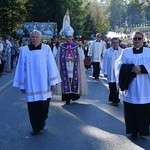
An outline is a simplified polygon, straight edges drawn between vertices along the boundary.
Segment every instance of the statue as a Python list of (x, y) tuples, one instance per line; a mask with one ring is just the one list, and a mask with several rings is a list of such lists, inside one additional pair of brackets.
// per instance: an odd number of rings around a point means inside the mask
[(67, 10), (65, 15), (63, 19), (63, 22), (61, 31), (60, 31), (59, 35), (63, 35), (63, 32), (65, 28), (71, 27), (70, 24), (70, 20), (69, 11)]

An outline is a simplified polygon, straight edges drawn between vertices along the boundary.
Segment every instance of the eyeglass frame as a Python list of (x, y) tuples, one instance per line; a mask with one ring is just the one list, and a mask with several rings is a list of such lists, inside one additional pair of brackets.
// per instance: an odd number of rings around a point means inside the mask
[(136, 41), (138, 41), (136, 40), (140, 41), (144, 38), (140, 37), (134, 37), (133, 40)]

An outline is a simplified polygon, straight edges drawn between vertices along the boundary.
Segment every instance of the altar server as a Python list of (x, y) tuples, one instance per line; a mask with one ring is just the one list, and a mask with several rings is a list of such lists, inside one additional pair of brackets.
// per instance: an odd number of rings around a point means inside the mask
[[(134, 34), (133, 41), (133, 47), (127, 48), (126, 48), (116, 62), (116, 70), (115, 70), (117, 81), (121, 87), (120, 94), (120, 98), (124, 103), (124, 115), (125, 119), (126, 131), (127, 134), (131, 134), (132, 139), (137, 139), (139, 135), (140, 136), (148, 136), (150, 131), (149, 132), (150, 118), (150, 48), (144, 47), (143, 46), (144, 36), (141, 32), (137, 32)], [(124, 82), (125, 79), (128, 82)]]
[(119, 101), (120, 103), (119, 94), (119, 90), (117, 88), (115, 74), (115, 62), (116, 60), (120, 55), (123, 49), (120, 47), (119, 46), (119, 39), (114, 37), (114, 38), (111, 39), (111, 47), (107, 49), (104, 55), (103, 62), (103, 73), (105, 78), (106, 76), (109, 86), (109, 92), (110, 90), (109, 97), (109, 102), (113, 102), (111, 103), (115, 106), (118, 106)]
[(41, 43), (42, 39), (41, 40), (42, 36), (41, 34), (42, 33), (37, 30), (33, 30), (30, 34), (31, 43), (29, 45), (21, 47), (20, 49), (20, 53), (18, 62), (15, 75), (13, 86), (19, 88), (25, 95), (28, 107), (29, 116), (31, 125), (33, 130), (31, 133), (32, 135), (36, 135), (40, 134), (43, 129), (45, 125), (45, 121), (48, 116), (49, 102), (52, 95), (52, 92), (56, 90), (56, 84), (61, 82), (61, 80), (57, 66), (53, 55), (51, 50), (49, 46)]

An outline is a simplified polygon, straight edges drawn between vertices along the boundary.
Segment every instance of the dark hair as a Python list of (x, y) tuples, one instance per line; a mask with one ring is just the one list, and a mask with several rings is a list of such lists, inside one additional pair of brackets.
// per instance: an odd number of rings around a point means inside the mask
[(112, 43), (114, 40), (118, 40), (120, 42), (119, 38), (117, 37), (113, 37), (111, 40)]
[(142, 32), (138, 31), (136, 31), (134, 35), (135, 36), (137, 34), (141, 34), (144, 39), (144, 34)]
[(53, 35), (52, 39), (58, 38), (58, 36), (57, 35)]

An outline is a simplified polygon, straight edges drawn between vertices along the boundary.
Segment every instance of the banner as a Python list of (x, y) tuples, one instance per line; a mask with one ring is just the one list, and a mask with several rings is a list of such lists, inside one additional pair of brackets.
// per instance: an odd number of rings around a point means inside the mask
[(55, 22), (25, 22), (24, 25), (24, 29), (29, 33), (34, 30), (39, 30), (42, 34), (42, 36), (46, 38), (49, 37), (53, 37), (53, 35), (57, 35), (57, 23)]

